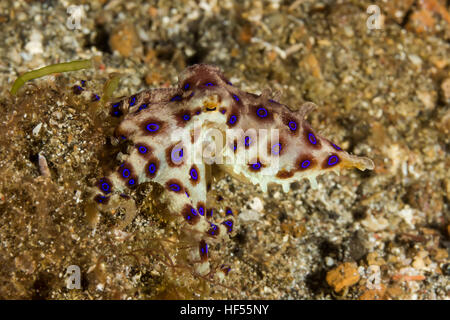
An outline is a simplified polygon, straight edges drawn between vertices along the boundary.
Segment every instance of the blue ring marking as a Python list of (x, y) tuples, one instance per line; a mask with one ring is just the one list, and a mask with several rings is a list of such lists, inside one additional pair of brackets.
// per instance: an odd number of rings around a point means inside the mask
[(81, 80), (80, 82), (83, 87), (85, 86), (86, 82), (86, 80)]
[(100, 97), (96, 94), (94, 92), (93, 96), (93, 100), (96, 101), (100, 100)]
[(226, 275), (228, 274), (231, 269), (232, 268), (224, 265), (221, 265), (221, 269), (225, 274)]
[(171, 98), (171, 101), (181, 101), (182, 99), (183, 98), (179, 95), (175, 95), (175, 96)]
[(181, 189), (181, 188), (178, 184), (174, 183), (169, 186), (171, 190), (175, 192), (179, 192)]
[(210, 216), (213, 217), (213, 212), (214, 214), (213, 209), (214, 211), (213, 207), (211, 210), (210, 208)]
[(101, 185), (101, 189), (106, 192), (109, 192), (110, 188), (109, 184), (107, 182), (103, 182)]
[(252, 168), (255, 170), (259, 170), (261, 168), (261, 164), (258, 160), (258, 162), (254, 164), (252, 164)]
[(124, 178), (128, 178), (130, 175), (130, 170), (125, 168), (124, 170), (123, 168), (122, 175)]
[(126, 137), (123, 135), (122, 135), (119, 137), (123, 140), (126, 140)]
[(208, 253), (208, 246), (205, 241), (205, 245), (203, 248), (203, 246), (200, 248), (202, 255), (207, 255)]
[(150, 163), (148, 169), (151, 174), (154, 174), (156, 171), (156, 165), (154, 163)]
[[(281, 151), (282, 148), (281, 143), (276, 143), (278, 144), (273, 145), (271, 150), (272, 152), (272, 154), (279, 155)], [(276, 147), (278, 146), (278, 149), (276, 150), (273, 149)]]
[(339, 151), (342, 150), (340, 147), (333, 143), (331, 143), (334, 148)]
[[(171, 154), (171, 158), (172, 162), (176, 163), (180, 162), (183, 157), (183, 148), (173, 148)], [(177, 154), (178, 152), (178, 156)]]
[(159, 125), (155, 123), (149, 123), (146, 127), (148, 131), (153, 132), (155, 132), (159, 130)]
[(259, 117), (264, 118), (268, 116), (268, 112), (266, 108), (262, 107), (261, 107), (257, 109), (257, 112), (256, 112)]
[(230, 227), (234, 226), (233, 225), (232, 221), (228, 220), (224, 222), (224, 224)]
[(184, 114), (183, 116), (183, 120), (187, 121), (190, 120), (190, 115), (188, 114)]
[(203, 207), (199, 207), (198, 209), (198, 213), (203, 216), (204, 216), (204, 211)]
[(146, 154), (148, 150), (145, 146), (139, 146), (139, 147), (138, 149), (141, 154)]
[(269, 99), (268, 101), (273, 103), (277, 103), (278, 105), (278, 102), (272, 99)]
[(304, 169), (308, 168), (309, 167), (311, 163), (310, 160), (305, 160), (301, 163), (301, 167)]
[(237, 149), (237, 144), (235, 141), (233, 144), (233, 151), (236, 151)]
[(130, 170), (126, 168), (124, 170), (123, 168), (122, 175), (124, 178), (128, 178), (130, 175)]
[(291, 131), (296, 131), (297, 127), (297, 123), (294, 121), (290, 121), (288, 125)]
[(185, 84), (183, 89), (186, 90), (188, 90), (190, 86), (190, 85), (191, 84), (187, 83)]
[(335, 165), (339, 162), (339, 158), (335, 155), (333, 155), (329, 157), (327, 162), (329, 166), (333, 166)]
[(230, 118), (229, 122), (230, 124), (234, 124), (237, 120), (237, 119), (236, 115), (232, 115)]
[(239, 97), (237, 95), (233, 94), (233, 98), (238, 102), (240, 101)]
[(231, 209), (227, 209), (226, 214), (227, 215), (233, 215), (233, 213)]
[(120, 115), (120, 112), (116, 110), (116, 111), (113, 112), (113, 115), (117, 116)]
[(128, 182), (129, 185), (134, 185), (135, 184), (135, 180), (134, 179), (130, 179)]
[(189, 198), (190, 197), (187, 191), (185, 191), (186, 196)]
[(197, 211), (193, 208), (191, 208), (191, 212), (195, 217), (197, 215)]
[(220, 113), (225, 114), (226, 113), (226, 109), (224, 109), (220, 111), (222, 112)]
[(198, 115), (202, 112), (200, 111), (198, 111), (194, 114)]
[(77, 85), (76, 85), (72, 87), (73, 91), (73, 93), (77, 95), (81, 94), (82, 90), (83, 92), (84, 90), (85, 89)]
[(251, 142), (251, 138), (248, 136), (246, 136), (244, 142), (245, 140), (245, 146), (248, 147), (250, 146)]
[(198, 179), (198, 175), (196, 169), (194, 168), (193, 167), (190, 171), (190, 175), (193, 180), (197, 180)]
[(218, 228), (218, 226), (214, 224), (211, 223), (210, 226), (211, 224), (211, 229), (207, 232), (210, 233), (211, 235), (215, 235), (215, 233)]
[(136, 101), (136, 96), (132, 96), (134, 97), (131, 97), (129, 104), (130, 107), (135, 105)]
[(229, 80), (227, 83), (228, 85), (232, 86), (232, 84)]
[(146, 104), (141, 104), (138, 109), (138, 111), (140, 111), (147, 108), (148, 106), (148, 104), (144, 103)]
[(214, 84), (210, 82), (206, 83), (205, 82), (205, 86), (214, 86)]
[(313, 145), (317, 144), (317, 142), (316, 138), (313, 133), (309, 132), (311, 133), (308, 133), (308, 138), (312, 145), (313, 143)]
[(106, 200), (108, 199), (106, 197), (101, 195), (97, 195), (95, 198), (96, 202), (101, 203), (102, 203)]

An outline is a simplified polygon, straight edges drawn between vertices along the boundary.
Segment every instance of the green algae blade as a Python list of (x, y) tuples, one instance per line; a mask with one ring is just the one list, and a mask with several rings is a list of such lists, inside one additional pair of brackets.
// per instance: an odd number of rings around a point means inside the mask
[(35, 70), (30, 71), (25, 73), (15, 80), (10, 92), (14, 96), (17, 92), (27, 81), (38, 78), (55, 73), (59, 73), (79, 70), (91, 68), (93, 67), (93, 63), (92, 59), (84, 59), (86, 60), (81, 60), (69, 62), (55, 64), (51, 65)]

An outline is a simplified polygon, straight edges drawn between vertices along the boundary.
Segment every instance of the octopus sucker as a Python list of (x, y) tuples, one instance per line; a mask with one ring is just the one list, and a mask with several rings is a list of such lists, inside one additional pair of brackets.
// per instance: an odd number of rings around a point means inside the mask
[[(265, 193), (270, 185), (280, 185), (284, 192), (289, 192), (291, 183), (301, 180), (308, 180), (313, 188), (318, 188), (316, 177), (331, 171), (338, 173), (343, 169), (354, 168), (361, 170), (374, 170), (374, 162), (368, 158), (349, 154), (331, 141), (317, 133), (306, 121), (307, 115), (318, 107), (313, 102), (306, 102), (295, 111), (278, 101), (281, 96), (266, 89), (259, 95), (243, 91), (232, 85), (217, 67), (204, 64), (198, 64), (189, 67), (180, 74), (178, 84), (172, 88), (159, 88), (142, 91), (111, 103), (108, 112), (121, 120), (114, 133), (134, 146), (122, 158), (123, 162), (113, 172), (98, 180), (93, 189), (92, 198), (100, 209), (121, 203), (113, 199), (130, 194), (138, 184), (152, 181), (164, 187), (169, 209), (178, 215), (183, 222), (183, 230), (192, 243), (192, 251), (188, 256), (198, 274), (205, 275), (213, 271), (209, 261), (211, 245), (225, 240), (237, 229), (236, 220), (237, 210), (230, 208), (211, 207), (211, 187), (219, 175), (216, 171), (223, 172), (241, 181), (258, 186)], [(219, 278), (223, 278), (230, 270), (229, 265), (221, 265)]]

